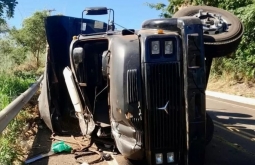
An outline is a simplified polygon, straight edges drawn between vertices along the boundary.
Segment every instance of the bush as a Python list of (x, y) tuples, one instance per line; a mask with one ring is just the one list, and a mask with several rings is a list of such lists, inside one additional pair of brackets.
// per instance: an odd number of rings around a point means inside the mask
[[(1, 96), (0, 104), (0, 109), (4, 109), (3, 108), (7, 102), (8, 103), (27, 89), (31, 83), (32, 83), (36, 80), (32, 77), (34, 76), (29, 75), (21, 77), (18, 77), (13, 75), (1, 73), (0, 76), (0, 85), (1, 83), (0, 90), (0, 98)], [(2, 101), (6, 103), (1, 103)]]
[[(26, 120), (28, 115), (26, 111), (21, 111), (15, 119), (11, 121), (11, 122), (3, 132), (0, 136), (0, 164), (3, 165), (8, 164), (6, 165), (12, 164), (13, 160), (17, 158), (20, 150), (18, 146), (16, 141), (19, 137), (20, 132), (26, 123)], [(14, 99), (27, 89), (30, 85), (30, 84), (34, 83), (35, 79), (30, 74), (30, 77), (18, 77), (12, 74), (0, 73), (0, 110), (1, 110), (9, 104)]]
[(214, 59), (212, 67), (212, 75), (222, 76), (229, 75), (235, 80), (247, 82), (250, 81), (255, 81), (255, 33), (254, 29), (255, 25), (255, 4), (251, 4), (244, 7), (241, 7), (234, 10), (232, 12), (238, 16), (242, 21), (244, 25), (245, 30), (244, 35), (238, 49), (232, 57), (226, 57), (222, 58)]

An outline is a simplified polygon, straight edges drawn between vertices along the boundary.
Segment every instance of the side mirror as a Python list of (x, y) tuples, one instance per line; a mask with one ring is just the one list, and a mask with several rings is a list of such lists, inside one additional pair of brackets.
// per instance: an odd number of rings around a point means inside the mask
[(74, 48), (73, 53), (73, 59), (75, 64), (78, 64), (83, 62), (84, 50), (82, 47), (76, 47), (78, 48)]
[(89, 7), (91, 8), (87, 8), (83, 11), (85, 11), (86, 15), (103, 15), (108, 14), (108, 9), (105, 7)]

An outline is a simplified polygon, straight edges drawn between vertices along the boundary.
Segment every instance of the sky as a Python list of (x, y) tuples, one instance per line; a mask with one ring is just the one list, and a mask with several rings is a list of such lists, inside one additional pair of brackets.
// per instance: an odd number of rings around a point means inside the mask
[[(44, 10), (49, 10), (56, 9), (50, 14), (53, 15), (58, 14), (62, 14), (66, 16), (76, 17), (81, 18), (83, 10), (87, 7), (102, 7), (113, 8), (115, 15), (115, 23), (119, 24), (124, 27), (132, 29), (137, 29), (141, 28), (141, 24), (146, 20), (155, 18), (159, 18), (160, 12), (150, 8), (145, 4), (146, 2), (151, 3), (159, 3), (157, 2), (168, 4), (168, 0), (125, 0), (127, 1), (119, 0), (61, 0), (18, 0), (18, 5), (16, 6), (14, 18), (7, 20), (10, 27), (14, 26), (21, 29), (22, 24), (22, 20), (26, 18), (31, 16), (34, 12)], [(85, 15), (85, 18), (89, 19), (93, 19), (106, 22), (108, 21), (108, 15), (94, 16), (89, 16)], [(116, 26), (117, 29), (123, 29), (120, 27)]]

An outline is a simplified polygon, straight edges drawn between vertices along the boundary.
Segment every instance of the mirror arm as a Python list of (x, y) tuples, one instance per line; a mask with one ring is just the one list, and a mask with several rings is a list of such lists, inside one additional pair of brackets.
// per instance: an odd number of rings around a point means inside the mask
[[(110, 11), (109, 15), (108, 26), (110, 23), (110, 17), (111, 11), (113, 14), (113, 19), (111, 23), (111, 27), (112, 29), (110, 30), (114, 31), (114, 10), (110, 8), (106, 9)], [(107, 26), (107, 32), (109, 30)]]
[(82, 13), (81, 25), (80, 30), (81, 28), (81, 36), (82, 34), (82, 29), (83, 19), (83, 15), (84, 11), (85, 11), (87, 10), (83, 10)]
[[(114, 31), (114, 26), (115, 28), (114, 23), (114, 10), (110, 8), (107, 8), (107, 10), (112, 11), (113, 15), (113, 19), (111, 23), (111, 30)], [(82, 15), (81, 24), (81, 35), (82, 33), (82, 29), (83, 19), (83, 15), (86, 10), (86, 9), (82, 11)], [(109, 18), (108, 22), (107, 31), (109, 30), (108, 27), (110, 23), (110, 14), (112, 13), (109, 13)]]

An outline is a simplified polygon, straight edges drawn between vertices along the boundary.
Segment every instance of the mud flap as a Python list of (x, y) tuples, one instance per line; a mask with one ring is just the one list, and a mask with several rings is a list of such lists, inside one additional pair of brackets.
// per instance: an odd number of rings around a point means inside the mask
[[(84, 111), (78, 92), (77, 88), (74, 81), (72, 72), (69, 67), (65, 67), (64, 71), (63, 72), (67, 88), (72, 102), (76, 113), (78, 115), (76, 115), (79, 121), (80, 128), (83, 135), (91, 135), (91, 134), (95, 128), (95, 125), (92, 114), (87, 110), (85, 112), (89, 112), (84, 114)], [(86, 105), (85, 108), (87, 108)]]

